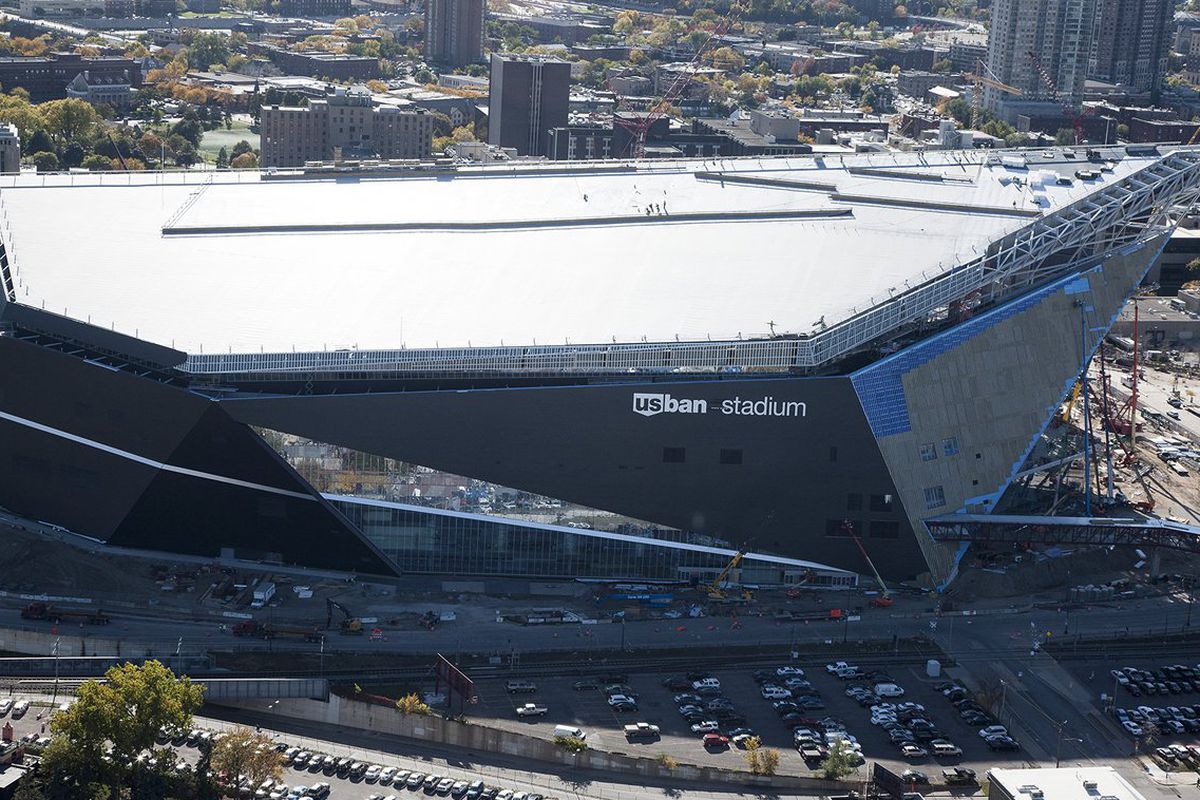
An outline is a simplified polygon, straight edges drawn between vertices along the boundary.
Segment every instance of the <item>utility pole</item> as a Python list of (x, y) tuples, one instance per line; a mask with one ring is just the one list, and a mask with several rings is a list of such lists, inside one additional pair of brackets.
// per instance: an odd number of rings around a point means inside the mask
[(56, 706), (57, 695), (59, 687), (59, 644), (62, 637), (56, 637), (53, 648), (55, 675), (52, 702), (52, 708)]

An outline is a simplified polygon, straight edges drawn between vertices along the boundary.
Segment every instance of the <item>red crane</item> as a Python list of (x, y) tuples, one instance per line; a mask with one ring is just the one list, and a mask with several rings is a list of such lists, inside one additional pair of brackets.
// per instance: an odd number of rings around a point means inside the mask
[(631, 135), (629, 146), (633, 157), (640, 158), (644, 155), (647, 132), (657, 120), (665, 116), (672, 103), (681, 96), (691, 82), (693, 69), (700, 64), (702, 57), (714, 42), (718, 41), (749, 8), (749, 0), (735, 0), (728, 14), (718, 20), (683, 71), (673, 80), (658, 102), (653, 105), (646, 113), (636, 117), (623, 119), (614, 115), (614, 125), (627, 130)]
[(1075, 144), (1079, 144), (1083, 139), (1082, 116), (1060, 93), (1052, 77), (1036, 54), (1032, 51), (1027, 51), (1026, 55), (1030, 60), (1043, 83), (1051, 93), (1052, 99), (1060, 105), (1066, 116), (1072, 120), (1075, 133)]

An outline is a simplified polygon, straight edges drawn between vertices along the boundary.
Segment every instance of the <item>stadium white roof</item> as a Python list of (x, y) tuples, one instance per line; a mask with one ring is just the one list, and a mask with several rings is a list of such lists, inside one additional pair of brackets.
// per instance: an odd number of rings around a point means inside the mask
[(1032, 153), (1029, 171), (1006, 169), (995, 156), (962, 152), (644, 163), (632, 165), (520, 164), (386, 178), (212, 172), (2, 176), (0, 180), (0, 223), (15, 266), (17, 301), (194, 353), (633, 342), (725, 340), (815, 331), (874, 306), (980, 255), (991, 241), (1156, 161), (1156, 157), (1125, 157), (1096, 180), (1057, 185), (1048, 169), (1068, 174), (1096, 166), (1054, 150), (1051, 159)]

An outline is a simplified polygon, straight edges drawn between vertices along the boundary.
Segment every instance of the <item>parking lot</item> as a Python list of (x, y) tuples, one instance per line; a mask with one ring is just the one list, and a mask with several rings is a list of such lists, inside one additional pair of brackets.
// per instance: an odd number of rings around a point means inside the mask
[[(927, 719), (931, 735), (922, 732), (915, 744), (928, 751), (929, 739), (944, 738), (962, 750), (961, 756), (938, 758), (925, 754), (906, 759), (883, 725), (872, 724), (872, 710), (846, 695), (847, 686), (865, 681), (844, 681), (826, 672), (826, 664), (801, 661), (794, 665), (718, 670), (688, 675), (659, 673), (595, 675), (593, 680), (576, 677), (528, 679), (537, 688), (530, 692), (507, 692), (505, 678), (476, 681), (477, 702), (466, 713), (478, 722), (552, 740), (557, 726), (580, 728), (591, 748), (650, 757), (667, 754), (680, 762), (740, 769), (746, 768), (738, 733), (759, 736), (763, 746), (780, 750), (780, 774), (816, 775), (820, 758), (805, 761), (797, 749), (793, 729), (809, 729), (827, 745), (826, 736), (842, 726), (859, 746), (865, 762), (879, 762), (896, 772), (914, 768), (937, 780), (942, 769), (962, 765), (982, 770), (998, 764), (1024, 764), (1022, 751), (992, 750), (977, 732), (981, 725), (971, 726), (937, 687), (949, 680), (926, 678), (923, 664), (901, 664), (880, 671), (880, 677), (890, 678), (905, 690), (902, 698), (882, 698), (884, 702), (921, 704), (925, 709), (902, 718), (907, 726), (909, 719)], [(692, 716), (699, 725), (711, 718), (719, 734), (735, 735), (735, 741), (706, 747), (702, 741), (703, 731), (691, 731), (692, 721), (682, 718), (676, 697), (692, 691), (683, 687), (687, 678), (715, 677), (720, 687), (699, 700), (702, 716)], [(763, 695), (754, 673), (771, 673), (769, 681), (807, 680), (812, 687), (800, 689), (820, 699), (793, 711), (789, 721)], [(609, 704), (606, 686), (623, 685), (636, 700), (636, 710), (617, 711)], [(659, 738), (626, 739), (622, 727), (639, 721), (660, 727)], [(516, 709), (528, 702), (547, 710), (540, 716), (518, 717)], [(800, 666), (804, 677), (774, 675), (779, 666)], [(677, 681), (672, 689), (663, 684), (670, 679)]]
[[(1097, 702), (1129, 739), (1130, 752), (1147, 756), (1162, 770), (1172, 772), (1200, 772), (1200, 665), (1171, 658), (1163, 659), (1086, 660), (1070, 662), (1070, 669), (1080, 681), (1092, 687)], [(1112, 699), (1101, 703), (1101, 694)]]

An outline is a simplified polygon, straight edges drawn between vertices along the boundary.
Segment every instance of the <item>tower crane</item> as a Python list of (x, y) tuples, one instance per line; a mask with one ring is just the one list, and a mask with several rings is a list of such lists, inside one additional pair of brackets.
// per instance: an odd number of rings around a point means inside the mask
[(984, 71), (992, 72), (983, 63), (981, 59), (977, 59), (976, 69), (974, 73), (963, 73), (963, 77), (973, 82), (971, 126), (973, 130), (978, 130), (981, 105), (982, 87), (987, 86), (1009, 94), (1019, 96), (1023, 94), (1022, 90), (1004, 83), (993, 77), (988, 77)]
[(622, 128), (630, 133), (630, 155), (638, 159), (644, 155), (647, 133), (655, 122), (665, 116), (672, 103), (682, 95), (692, 80), (691, 76), (694, 68), (699, 65), (706, 51), (737, 22), (748, 9), (750, 0), (735, 0), (728, 14), (718, 20), (685, 68), (670, 84), (659, 101), (652, 106), (646, 113), (632, 119), (622, 119), (614, 114), (614, 125)]
[(1068, 118), (1072, 120), (1075, 134), (1075, 143), (1079, 144), (1083, 139), (1082, 116), (1059, 91), (1052, 77), (1039, 58), (1031, 49), (1025, 53), (1037, 72), (1042, 82), (1050, 92), (1053, 100), (1058, 103)]

